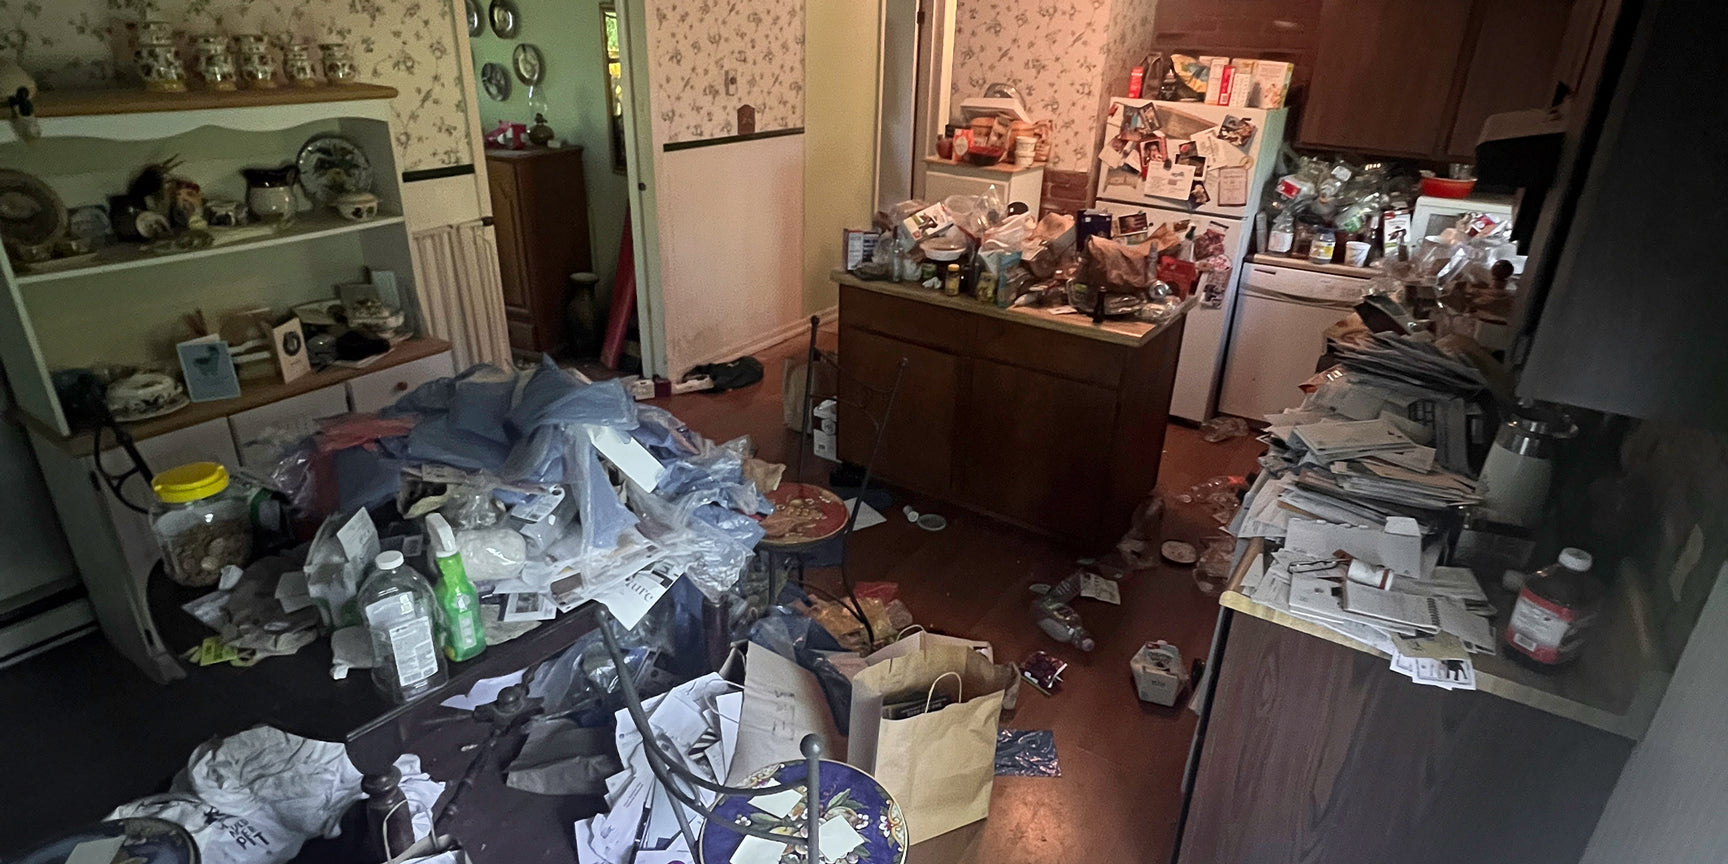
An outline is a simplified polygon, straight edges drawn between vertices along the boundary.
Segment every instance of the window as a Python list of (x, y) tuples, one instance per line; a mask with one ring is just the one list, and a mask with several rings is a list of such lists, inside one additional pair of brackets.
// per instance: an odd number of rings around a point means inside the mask
[(623, 78), (619, 40), (618, 17), (615, 4), (611, 2), (601, 3), (605, 44), (604, 49), (612, 157), (614, 172), (625, 173), (627, 169), (624, 138), (623, 97)]

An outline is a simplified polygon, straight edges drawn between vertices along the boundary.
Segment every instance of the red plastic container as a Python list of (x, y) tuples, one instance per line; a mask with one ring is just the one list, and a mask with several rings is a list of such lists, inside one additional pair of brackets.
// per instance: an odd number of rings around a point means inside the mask
[(1421, 183), (1421, 195), (1446, 198), (1466, 198), (1471, 194), (1477, 181), (1473, 179), (1462, 180), (1434, 177), (1423, 177)]

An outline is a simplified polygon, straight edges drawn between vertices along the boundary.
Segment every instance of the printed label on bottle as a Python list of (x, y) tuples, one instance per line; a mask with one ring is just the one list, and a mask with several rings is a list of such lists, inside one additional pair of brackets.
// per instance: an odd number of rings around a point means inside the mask
[(398, 686), (406, 688), (432, 677), (437, 671), (438, 665), (430, 618), (420, 618), (389, 628), (389, 639), (397, 672)]
[(1578, 648), (1581, 622), (1576, 611), (1553, 603), (1535, 595), (1526, 588), (1520, 594), (1506, 628), (1507, 640), (1515, 647), (1539, 662), (1556, 663), (1569, 658)]

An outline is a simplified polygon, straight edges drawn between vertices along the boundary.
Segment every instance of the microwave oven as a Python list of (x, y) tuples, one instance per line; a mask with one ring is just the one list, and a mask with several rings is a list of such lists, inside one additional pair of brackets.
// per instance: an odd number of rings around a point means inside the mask
[(1492, 196), (1485, 195), (1465, 198), (1450, 198), (1431, 196), (1421, 196), (1417, 198), (1412, 215), (1412, 241), (1439, 234), (1447, 228), (1454, 226), (1459, 218), (1467, 214), (1487, 214), (1509, 219), (1514, 215), (1514, 202), (1511, 196)]

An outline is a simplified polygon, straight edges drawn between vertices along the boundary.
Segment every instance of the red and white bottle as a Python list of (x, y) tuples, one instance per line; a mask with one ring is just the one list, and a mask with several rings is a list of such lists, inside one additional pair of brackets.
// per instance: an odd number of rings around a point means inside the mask
[(1502, 638), (1516, 657), (1543, 667), (1558, 667), (1575, 660), (1595, 619), (1604, 588), (1590, 572), (1593, 562), (1590, 553), (1569, 546), (1560, 552), (1557, 562), (1534, 573), (1521, 590)]

